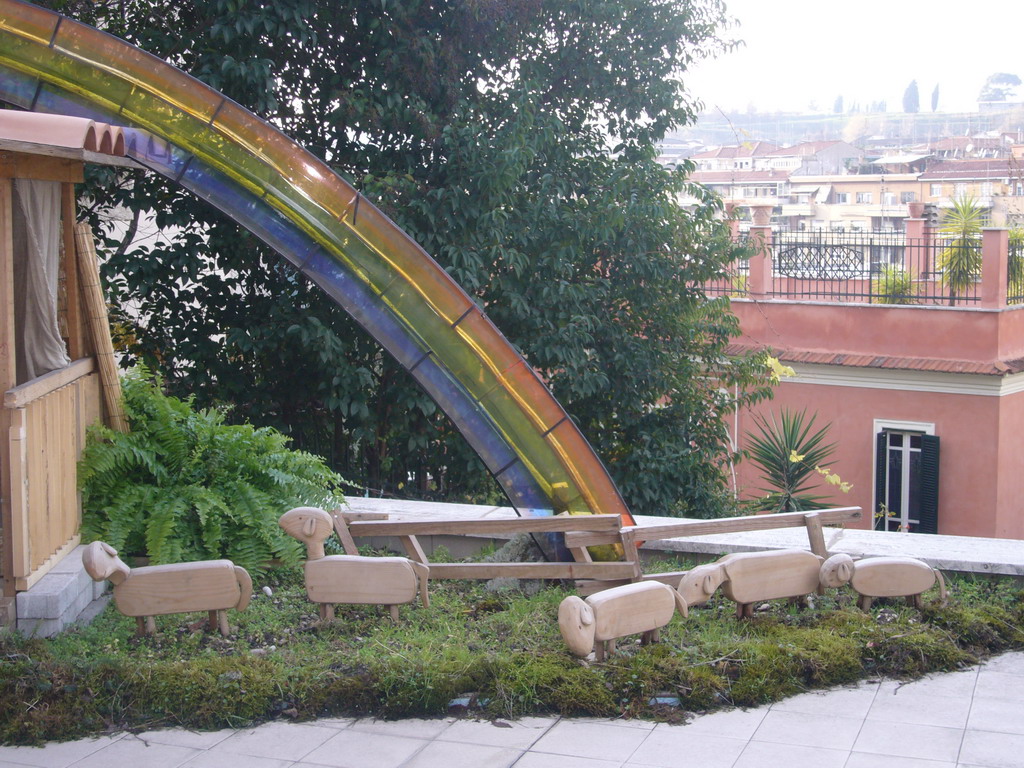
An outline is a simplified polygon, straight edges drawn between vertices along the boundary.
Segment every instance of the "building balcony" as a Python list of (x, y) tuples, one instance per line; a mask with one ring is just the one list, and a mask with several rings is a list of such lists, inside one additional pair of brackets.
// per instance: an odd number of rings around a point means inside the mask
[[(907, 233), (774, 232), (768, 227), (750, 228), (760, 246), (748, 261), (737, 264), (733, 274), (705, 288), (709, 294), (731, 295), (747, 339), (770, 345), (772, 333), (787, 326), (786, 335), (802, 349), (842, 350), (846, 353), (909, 358), (940, 358), (976, 362), (1024, 359), (1024, 286), (1009, 281), (1010, 265), (1024, 259), (1024, 249), (1010, 247), (1007, 229), (988, 229), (961, 257), (969, 268), (961, 274), (950, 260), (949, 244), (924, 228), (922, 220), (910, 220)], [(882, 317), (877, 334), (864, 334), (865, 319)], [(836, 305), (849, 305), (848, 311), (837, 314)]]

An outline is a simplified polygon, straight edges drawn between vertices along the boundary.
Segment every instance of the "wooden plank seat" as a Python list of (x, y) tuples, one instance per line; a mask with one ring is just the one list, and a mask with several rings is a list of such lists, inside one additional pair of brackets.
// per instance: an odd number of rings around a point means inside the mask
[[(574, 531), (565, 533), (566, 545), (577, 558), (587, 559), (587, 548), (621, 542), (628, 548), (630, 538), (653, 542), (669, 539), (720, 534), (768, 530), (791, 527), (804, 527), (807, 531), (810, 552), (828, 558), (822, 529), (822, 525), (842, 525), (862, 518), (861, 507), (844, 507), (810, 512), (796, 512), (700, 520), (679, 520), (664, 524), (624, 527), (616, 538), (606, 532)], [(641, 575), (641, 580), (652, 580), (676, 586), (684, 571)], [(578, 585), (581, 594), (588, 594), (629, 582), (619, 581), (606, 583), (585, 583)]]
[[(333, 515), (335, 530), (347, 554), (359, 554), (354, 539), (364, 537), (397, 537), (401, 542), (409, 558), (430, 566), (430, 578), (465, 579), (489, 579), (503, 577), (527, 579), (574, 579), (582, 594), (590, 594), (613, 586), (644, 580), (658, 581), (676, 587), (683, 571), (643, 575), (637, 547), (637, 541), (652, 542), (674, 538), (797, 527), (806, 527), (811, 552), (828, 557), (822, 531), (822, 525), (839, 525), (860, 519), (863, 513), (859, 507), (846, 507), (813, 512), (798, 512), (701, 520), (678, 520), (662, 524), (622, 527), (618, 515), (565, 515), (498, 519), (407, 521), (386, 519), (386, 515), (337, 511)], [(430, 563), (416, 536), (457, 535), (499, 535), (561, 532), (576, 562), (556, 563)], [(588, 547), (618, 545), (624, 554), (620, 561), (596, 562), (591, 559)]]
[(335, 529), (347, 554), (358, 554), (354, 539), (365, 537), (395, 537), (400, 540), (409, 558), (430, 566), (430, 579), (488, 579), (504, 577), (523, 579), (578, 579), (630, 581), (640, 579), (641, 573), (637, 558), (608, 562), (592, 562), (430, 563), (418, 541), (417, 536), (458, 535), (492, 536), (525, 533), (575, 532), (607, 535), (615, 542), (621, 542), (621, 521), (619, 515), (566, 515), (501, 519), (409, 521), (369, 519), (365, 516), (340, 511), (333, 514)]

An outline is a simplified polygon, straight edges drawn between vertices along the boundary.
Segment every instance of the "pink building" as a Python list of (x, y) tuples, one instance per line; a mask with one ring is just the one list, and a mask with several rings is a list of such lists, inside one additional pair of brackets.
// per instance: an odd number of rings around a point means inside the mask
[[(744, 295), (731, 304), (743, 328), (735, 352), (766, 347), (797, 373), (777, 386), (775, 399), (758, 405), (757, 412), (778, 414), (783, 408), (817, 414), (816, 427), (831, 421), (829, 439), (838, 445), (831, 469), (854, 486), (848, 494), (834, 493), (836, 505), (857, 505), (876, 512), (875, 527), (947, 534), (1024, 539), (1024, 297), (1008, 295), (1010, 248), (1006, 229), (985, 230), (980, 248), (982, 265), (977, 281), (969, 288), (951, 292), (940, 271), (940, 248), (921, 219), (908, 219), (906, 236), (898, 244), (888, 240), (880, 258), (874, 246), (854, 247), (848, 240), (799, 242), (795, 236), (774, 235), (768, 227), (751, 230), (767, 244), (750, 262)], [(878, 277), (880, 264), (910, 274), (909, 305), (895, 305)], [(753, 463), (740, 461), (739, 482), (743, 498), (755, 497), (762, 482)], [(745, 433), (754, 429), (750, 412), (739, 413), (737, 428), (742, 446)], [(881, 503), (888, 509), (889, 519), (877, 516)], [(738, 280), (733, 279), (728, 290), (735, 296)]]

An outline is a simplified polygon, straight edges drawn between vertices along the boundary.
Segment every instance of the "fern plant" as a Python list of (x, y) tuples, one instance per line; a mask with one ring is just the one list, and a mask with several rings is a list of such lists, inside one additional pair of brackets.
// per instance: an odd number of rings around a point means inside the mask
[(164, 395), (159, 381), (140, 366), (123, 379), (125, 409), (132, 431), (125, 435), (100, 426), (91, 427), (79, 469), (83, 506), (83, 539), (101, 539), (126, 553), (147, 555), (154, 564), (226, 557), (257, 574), (274, 558), (290, 565), (301, 561), (300, 544), (286, 535), (276, 523), (280, 515), (291, 507), (305, 505), (332, 507), (344, 502), (340, 490), (341, 479), (316, 456), (287, 448), (288, 438), (271, 428), (226, 424), (224, 414), (216, 410), (194, 410), (192, 403)]

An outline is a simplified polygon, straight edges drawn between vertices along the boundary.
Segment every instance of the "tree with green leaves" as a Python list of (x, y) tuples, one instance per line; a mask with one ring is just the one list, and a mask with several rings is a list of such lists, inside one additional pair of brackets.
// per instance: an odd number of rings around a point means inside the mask
[[(709, 300), (700, 287), (740, 254), (719, 220), (721, 203), (686, 182), (685, 171), (658, 167), (654, 142), (695, 118), (697, 106), (682, 84), (686, 67), (725, 45), (716, 35), (724, 13), (719, 0), (606, 1), (581, 5), (562, 0), (532, 0), (526, 3), (281, 0), (259, 4), (236, 0), (194, 0), (169, 8), (144, 0), (102, 1), (63, 8), (177, 64), (274, 123), (349, 179), (432, 254), (477, 301), (545, 379), (607, 464), (632, 508), (643, 513), (713, 515), (727, 510), (725, 471), (730, 457), (723, 417), (740, 404), (767, 396), (762, 358), (729, 359), (725, 349), (738, 328), (725, 299)], [(498, 489), (470, 449), (408, 375), (347, 317), (282, 261), (216, 211), (154, 177), (106, 175), (93, 186), (91, 213), (99, 225), (115, 205), (127, 206), (137, 221), (151, 215), (167, 237), (159, 242), (139, 242), (107, 228), (105, 273), (113, 295), (134, 321), (132, 354), (160, 368), (174, 393), (195, 394), (197, 405), (231, 403), (233, 417), (276, 426), (368, 490), (418, 497), (497, 501)], [(690, 211), (676, 202), (685, 193), (699, 201)]]

